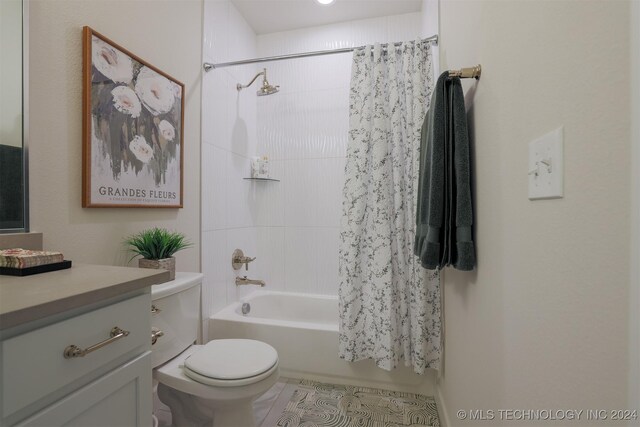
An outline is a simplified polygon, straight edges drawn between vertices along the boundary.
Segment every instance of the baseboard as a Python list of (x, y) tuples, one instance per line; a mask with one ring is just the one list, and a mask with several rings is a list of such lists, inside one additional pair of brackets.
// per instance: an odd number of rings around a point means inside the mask
[(440, 386), (436, 383), (436, 388), (435, 397), (437, 408), (440, 419), (440, 423), (441, 427), (453, 427), (450, 421)]

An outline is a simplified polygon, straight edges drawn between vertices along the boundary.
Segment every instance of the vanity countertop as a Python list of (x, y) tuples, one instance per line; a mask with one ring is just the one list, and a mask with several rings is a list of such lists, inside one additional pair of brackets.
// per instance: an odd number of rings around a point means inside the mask
[(78, 264), (69, 269), (22, 277), (0, 276), (0, 330), (2, 330), (111, 298), (122, 294), (167, 281), (169, 277), (169, 271), (139, 268)]

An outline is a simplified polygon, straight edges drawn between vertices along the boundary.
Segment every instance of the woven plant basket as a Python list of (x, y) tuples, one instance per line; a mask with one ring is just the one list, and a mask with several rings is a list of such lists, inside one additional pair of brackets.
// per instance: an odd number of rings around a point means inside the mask
[(153, 260), (141, 258), (138, 261), (139, 268), (162, 269), (168, 270), (170, 274), (169, 280), (175, 280), (175, 257), (165, 258), (166, 259)]

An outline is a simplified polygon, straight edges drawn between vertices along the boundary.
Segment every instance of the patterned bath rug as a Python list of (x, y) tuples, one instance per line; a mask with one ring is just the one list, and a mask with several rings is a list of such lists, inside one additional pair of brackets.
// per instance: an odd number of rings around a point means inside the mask
[(421, 427), (440, 427), (435, 398), (424, 395), (345, 385), (327, 384), (304, 380), (300, 382), (276, 425), (278, 427)]

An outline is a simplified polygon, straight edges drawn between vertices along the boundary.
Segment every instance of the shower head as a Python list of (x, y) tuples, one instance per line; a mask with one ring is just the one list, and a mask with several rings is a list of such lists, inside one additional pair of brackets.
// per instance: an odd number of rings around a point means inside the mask
[(238, 91), (251, 86), (259, 76), (263, 75), (263, 80), (262, 85), (258, 91), (256, 92), (258, 96), (262, 96), (269, 95), (275, 93), (279, 91), (279, 86), (269, 84), (266, 73), (266, 67), (262, 72), (258, 73), (247, 85), (243, 85), (238, 83), (236, 87)]
[(274, 86), (268, 83), (269, 82), (265, 79), (263, 82), (262, 87), (257, 91), (257, 95), (260, 96), (270, 95), (275, 93), (279, 91), (279, 86)]

